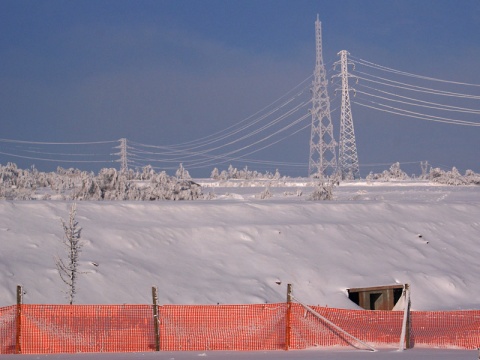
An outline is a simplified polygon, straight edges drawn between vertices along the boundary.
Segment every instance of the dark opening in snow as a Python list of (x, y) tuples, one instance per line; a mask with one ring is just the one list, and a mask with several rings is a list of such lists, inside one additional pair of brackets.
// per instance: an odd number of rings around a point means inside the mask
[(361, 307), (367, 310), (392, 310), (402, 294), (403, 290), (403, 285), (390, 285), (388, 286), (382, 286), (363, 288), (354, 288), (348, 289), (348, 293), (349, 299)]

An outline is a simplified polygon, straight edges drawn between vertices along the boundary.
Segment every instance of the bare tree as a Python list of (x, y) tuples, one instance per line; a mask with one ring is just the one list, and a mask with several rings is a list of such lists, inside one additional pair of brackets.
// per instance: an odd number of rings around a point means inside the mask
[(75, 218), (76, 216), (76, 203), (73, 203), (71, 208), (68, 223), (61, 219), (64, 232), (64, 236), (62, 242), (64, 244), (67, 257), (65, 260), (57, 256), (55, 258), (55, 264), (62, 280), (67, 286), (67, 290), (66, 292), (70, 305), (73, 304), (76, 292), (77, 277), (79, 273), (78, 266), (79, 268), (79, 256), (83, 244), (81, 240), (81, 228)]

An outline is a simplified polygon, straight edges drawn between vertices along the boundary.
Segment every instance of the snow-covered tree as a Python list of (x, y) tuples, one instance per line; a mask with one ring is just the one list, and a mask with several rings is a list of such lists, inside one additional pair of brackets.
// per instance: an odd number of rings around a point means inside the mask
[(409, 177), (405, 172), (401, 170), (399, 161), (390, 166), (389, 170), (385, 170), (381, 173), (379, 173), (375, 174), (371, 172), (367, 175), (366, 179), (369, 183), (370, 182), (374, 180), (383, 181), (396, 181), (405, 180), (409, 179)]
[(467, 179), (460, 174), (457, 168), (453, 167), (451, 171), (444, 171), (438, 168), (431, 168), (429, 176), (429, 181), (436, 182), (441, 184), (458, 186), (459, 185), (464, 185), (468, 184)]
[(465, 177), (466, 180), (468, 184), (479, 185), (480, 185), (480, 174), (476, 173), (473, 171), (469, 169), (470, 170), (466, 170)]
[(458, 186), (459, 185), (464, 185), (468, 184), (464, 176), (462, 176), (456, 167), (453, 167), (452, 170), (446, 173), (447, 180), (447, 184), (452, 185)]
[(319, 182), (315, 188), (315, 189), (312, 194), (308, 197), (308, 200), (316, 201), (327, 200), (333, 200), (333, 190), (336, 183), (336, 180), (332, 178), (327, 182)]
[(269, 198), (273, 197), (273, 194), (271, 193), (269, 185), (267, 185), (262, 193), (260, 193), (258, 197), (263, 200), (265, 199), (269, 199)]
[(238, 170), (235, 168), (230, 164), (228, 168), (228, 178), (231, 179), (236, 179), (237, 177)]
[(389, 170), (389, 173), (390, 179), (397, 180), (405, 180), (409, 178), (407, 174), (403, 171), (401, 170), (399, 161), (398, 163), (397, 161), (396, 163), (392, 164)]
[(62, 242), (65, 248), (66, 255), (66, 259), (63, 259), (58, 256), (55, 257), (55, 264), (61, 279), (67, 286), (66, 294), (70, 305), (73, 304), (77, 290), (77, 279), (79, 272), (79, 257), (83, 244), (81, 240), (81, 228), (76, 220), (76, 204), (74, 202), (70, 210), (68, 223), (61, 219), (64, 234)]
[(102, 193), (100, 188), (95, 177), (87, 174), (82, 174), (80, 187), (72, 194), (72, 199), (77, 200), (98, 200), (102, 199)]
[(435, 168), (431, 167), (428, 175), (428, 179), (431, 181), (436, 182), (440, 182), (442, 177), (445, 175), (445, 171), (444, 171), (439, 168)]
[(351, 168), (346, 174), (345, 172), (343, 179), (347, 181), (351, 181), (355, 180), (354, 174), (353, 173)]
[(179, 167), (176, 172), (176, 177), (180, 180), (186, 180), (191, 179), (191, 177), (188, 171), (184, 168), (182, 163), (180, 163)]
[(188, 180), (179, 181), (173, 184), (173, 196), (169, 199), (174, 200), (194, 200), (203, 198), (203, 196), (200, 185), (192, 181)]
[(274, 175), (274, 179), (277, 180), (279, 180), (281, 177), (281, 175), (278, 169), (277, 168)]
[(210, 177), (211, 179), (218, 180), (220, 176), (218, 168), (215, 167), (212, 171)]
[(151, 165), (147, 165), (142, 168), (142, 172), (140, 176), (139, 180), (150, 180), (155, 173)]

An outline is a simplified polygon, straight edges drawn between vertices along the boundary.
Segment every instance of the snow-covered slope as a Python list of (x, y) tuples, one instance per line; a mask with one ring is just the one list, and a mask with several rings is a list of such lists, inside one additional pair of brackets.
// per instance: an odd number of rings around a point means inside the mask
[[(295, 297), (307, 304), (347, 308), (357, 307), (347, 297), (346, 288), (409, 283), (412, 289), (412, 308), (418, 310), (478, 308), (480, 293), (480, 186), (458, 187), (434, 186), (423, 183), (371, 184), (361, 183), (343, 184), (333, 192), (337, 200), (315, 202), (305, 200), (313, 188), (301, 188), (303, 196), (295, 187), (271, 188), (274, 196), (266, 201), (255, 198), (265, 189), (252, 187), (217, 187), (222, 184), (210, 183), (211, 188), (204, 187), (204, 192), (213, 191), (217, 197), (213, 200), (182, 202), (77, 202), (77, 217), (85, 244), (81, 256), (81, 272), (76, 303), (151, 303), (151, 285), (158, 286), (160, 304), (206, 304), (284, 302), (286, 297), (286, 283), (292, 283)], [(71, 203), (58, 201), (1, 201), (0, 209), (0, 306), (14, 305), (16, 284), (24, 285), (26, 303), (65, 303), (64, 286), (55, 268), (54, 255), (63, 256), (61, 218), (68, 219)]]

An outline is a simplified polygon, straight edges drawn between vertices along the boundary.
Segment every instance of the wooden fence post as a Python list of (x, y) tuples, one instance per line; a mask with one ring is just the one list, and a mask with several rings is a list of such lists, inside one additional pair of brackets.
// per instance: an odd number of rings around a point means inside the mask
[(17, 285), (17, 297), (16, 318), (16, 338), (15, 353), (17, 354), (21, 354), (21, 317), (22, 307), (23, 293), (23, 289), (21, 285)]
[(404, 302), (404, 310), (401, 335), (400, 336), (399, 351), (403, 351), (404, 349), (408, 349), (411, 347), (410, 338), (410, 329), (411, 325), (410, 318), (410, 293), (409, 284), (404, 284), (404, 289), (402, 295)]
[(291, 284), (287, 284), (287, 302), (286, 323), (285, 344), (285, 350), (289, 350), (290, 346), (291, 325), (290, 321), (291, 313), (292, 293), (292, 286)]
[(407, 309), (407, 317), (406, 336), (406, 341), (405, 346), (406, 350), (411, 348), (411, 343), (410, 339), (411, 335), (411, 322), (410, 309), (411, 305), (410, 298), (410, 289), (409, 284), (405, 284), (405, 288), (408, 295), (406, 300), (407, 304), (406, 303)]
[(160, 341), (159, 326), (158, 305), (158, 291), (157, 287), (153, 286), (152, 287), (153, 311), (154, 324), (155, 338), (155, 351), (160, 351)]

